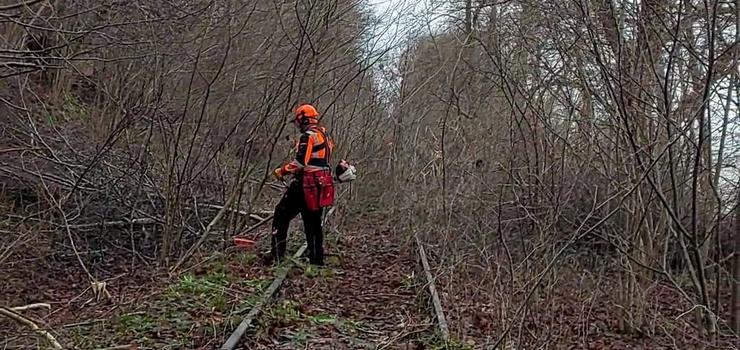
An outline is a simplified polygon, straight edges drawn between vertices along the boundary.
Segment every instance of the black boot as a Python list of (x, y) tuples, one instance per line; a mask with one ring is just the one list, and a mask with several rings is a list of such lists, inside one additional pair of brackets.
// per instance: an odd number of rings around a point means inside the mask
[(277, 257), (271, 252), (261, 257), (263, 258), (261, 259), (263, 266), (268, 266), (280, 264), (285, 258), (284, 256), (277, 256)]
[(316, 254), (309, 254), (309, 262), (311, 265), (322, 266), (324, 265), (323, 256), (316, 256)]

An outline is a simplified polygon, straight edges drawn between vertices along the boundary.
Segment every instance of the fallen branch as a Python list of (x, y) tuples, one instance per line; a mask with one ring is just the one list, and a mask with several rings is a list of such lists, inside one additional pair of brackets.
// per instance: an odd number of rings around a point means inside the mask
[[(245, 211), (236, 209), (226, 208), (227, 211), (238, 214), (243, 216), (247, 216), (252, 219), (255, 220), (260, 221), (264, 220), (264, 218), (252, 213)], [(224, 206), (213, 204), (201, 204), (198, 206), (214, 209), (220, 210), (224, 209)]]
[(93, 223), (74, 225), (69, 226), (70, 229), (81, 229), (101, 227), (122, 227), (130, 225), (147, 225), (156, 224), (161, 222), (157, 220), (152, 218), (137, 218), (139, 219), (128, 220), (114, 221), (99, 223)]
[[(17, 178), (22, 178), (19, 173), (24, 173), (28, 175), (36, 177), (43, 182), (45, 181), (53, 183), (65, 189), (70, 189), (74, 188), (74, 184), (69, 180), (50, 174), (43, 175), (39, 172), (35, 173), (29, 170), (0, 161), (0, 172), (3, 172), (12, 177)], [(93, 192), (97, 190), (92, 187), (86, 187), (80, 184), (77, 188), (84, 191)], [(85, 182), (89, 185), (88, 181)]]
[(60, 343), (47, 331), (40, 328), (33, 322), (10, 309), (2, 307), (0, 307), (0, 315), (4, 316), (10, 319), (31, 329), (38, 334), (44, 337), (50, 344), (54, 349), (63, 349)]
[(16, 312), (24, 311), (41, 308), (51, 309), (51, 305), (46, 303), (33, 303), (35, 304), (31, 304), (23, 306), (13, 307), (9, 309), (13, 311)]
[(240, 233), (240, 235), (244, 235), (249, 233), (264, 225), (264, 224), (272, 219), (273, 219), (274, 215), (271, 215), (265, 218), (261, 221), (250, 227), (243, 232)]
[(97, 348), (94, 350), (132, 350), (137, 348), (136, 346), (132, 345), (120, 345), (116, 346), (103, 348)]
[(220, 209), (216, 215), (206, 227), (198, 241), (185, 252), (185, 253), (170, 270), (170, 272), (174, 272), (186, 261), (190, 258), (201, 245), (205, 242), (214, 226), (221, 220), (229, 208), (235, 201), (242, 187), (242, 180), (237, 183), (236, 189), (231, 194), (224, 206)]
[(274, 211), (266, 210), (263, 210), (259, 211), (254, 212), (259, 215), (266, 216), (274, 215)]
[[(3, 247), (3, 250), (1, 254), (0, 252), (0, 264), (1, 264), (12, 255), (13, 251), (13, 249), (24, 237), (24, 235), (18, 235), (18, 237), (6, 247)], [(4, 232), (3, 232), (5, 234), (9, 234)]]
[(439, 331), (443, 341), (446, 345), (449, 341), (449, 330), (440, 299), (436, 289), (435, 284), (425, 250), (419, 237), (415, 234), (416, 243), (418, 247), (418, 251), (424, 271), (427, 281), (429, 292), (431, 296), (435, 314), (438, 322)]

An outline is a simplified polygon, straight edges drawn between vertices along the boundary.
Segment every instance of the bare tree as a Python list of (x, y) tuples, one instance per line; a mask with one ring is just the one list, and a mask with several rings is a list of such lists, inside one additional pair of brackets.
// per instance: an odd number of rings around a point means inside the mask
[[(551, 2), (517, 1), (501, 3), (449, 2), (447, 23), (417, 40), (404, 57), (394, 104), (393, 164), (399, 188), (396, 211), (403, 212), (410, 230), (425, 233), (427, 243), (435, 243), (440, 279), (449, 280), (452, 305), (471, 297), (479, 302), (469, 309), (461, 306), (455, 324), (480, 323), (478, 330), (457, 329), (463, 337), (496, 329), (517, 330), (497, 334), (502, 341), (539, 346), (546, 333), (528, 328), (529, 323), (557, 312), (559, 300), (592, 300), (592, 307), (618, 321), (618, 333), (659, 335), (686, 345), (700, 340), (720, 346), (731, 339), (723, 292), (732, 278), (723, 241), (729, 238), (727, 229), (736, 186), (732, 162), (738, 151), (733, 135), (736, 131), (732, 92), (736, 52), (734, 4), (717, 2), (657, 1), (628, 2)], [(608, 290), (565, 297), (559, 284), (587, 277), (615, 284)], [(653, 290), (667, 286), (682, 305), (678, 316), (654, 303)], [(673, 332), (689, 313), (696, 316), (693, 324), (703, 328), (703, 335)], [(470, 311), (488, 304), (501, 306), (498, 312)], [(547, 320), (548, 328), (568, 333), (555, 320)], [(589, 340), (589, 318), (578, 334)], [(523, 289), (535, 293), (523, 300), (518, 296)], [(461, 291), (459, 280), (471, 280)]]

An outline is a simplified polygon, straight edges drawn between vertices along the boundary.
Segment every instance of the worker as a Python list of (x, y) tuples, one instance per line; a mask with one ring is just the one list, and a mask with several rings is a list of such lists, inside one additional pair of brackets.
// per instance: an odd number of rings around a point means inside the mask
[(331, 155), (334, 148), (334, 144), (326, 129), (319, 125), (319, 114), (316, 108), (309, 104), (303, 104), (296, 109), (293, 121), (301, 132), (300, 139), (296, 146), (296, 155), (295, 159), (274, 170), (273, 175), (282, 181), (285, 176), (292, 175), (293, 179), (275, 209), (273, 221), (269, 262), (280, 262), (285, 257), (287, 234), (290, 222), (299, 212), (303, 221), (307, 244), (309, 263), (315, 265), (324, 265), (322, 214), (325, 207), (332, 206), (334, 199), (334, 187), (330, 162)]

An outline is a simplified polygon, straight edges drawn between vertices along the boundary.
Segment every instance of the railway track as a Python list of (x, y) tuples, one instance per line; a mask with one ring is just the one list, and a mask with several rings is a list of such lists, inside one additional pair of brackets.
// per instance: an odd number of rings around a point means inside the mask
[[(432, 343), (447, 343), (449, 335), (441, 304), (423, 246), (418, 238), (415, 239), (415, 248), (404, 254), (395, 236), (390, 232), (360, 232), (349, 230), (354, 234), (340, 235), (337, 230), (333, 230), (336, 246), (327, 245), (329, 256), (327, 266), (319, 270), (297, 262), (306, 250), (305, 242), (282, 268), (277, 269), (270, 285), (221, 346), (221, 350), (246, 349), (293, 349), (297, 348), (326, 349), (346, 348), (351, 349), (392, 349), (399, 348), (418, 349)], [(416, 281), (415, 266), (422, 270), (423, 282)], [(334, 212), (333, 207), (324, 217), (325, 224)]]

